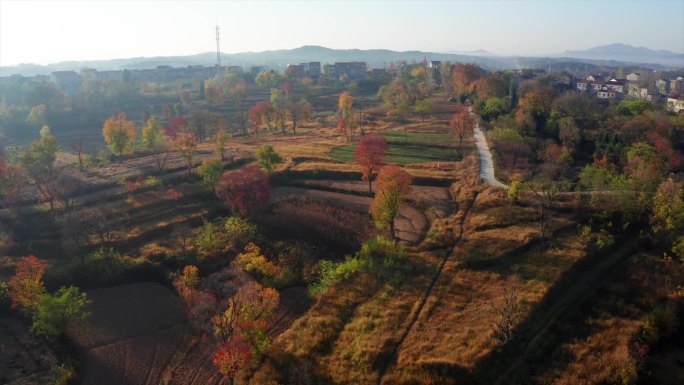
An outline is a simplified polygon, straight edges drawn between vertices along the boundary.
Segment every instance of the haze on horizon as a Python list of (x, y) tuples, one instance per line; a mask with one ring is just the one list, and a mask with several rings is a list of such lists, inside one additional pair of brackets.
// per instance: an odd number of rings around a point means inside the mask
[(501, 55), (520, 55), (539, 56), (560, 53), (566, 50), (580, 50), (617, 42), (659, 50), (664, 49), (679, 53), (684, 52), (684, 0), (659, 1), (396, 1), (169, 1), (157, 0), (135, 1), (60, 1), (0, 0), (0, 67), (24, 63), (47, 64), (63, 61), (185, 55), (215, 51), (214, 29), (217, 24), (221, 29), (221, 53), (289, 49), (309, 44), (339, 49), (388, 49), (400, 51), (415, 50), (439, 52), (485, 50)]

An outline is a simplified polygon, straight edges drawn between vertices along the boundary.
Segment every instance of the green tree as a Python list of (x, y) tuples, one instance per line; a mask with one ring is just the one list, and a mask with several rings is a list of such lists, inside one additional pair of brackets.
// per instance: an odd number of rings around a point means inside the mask
[(51, 338), (61, 337), (66, 331), (68, 326), (73, 323), (85, 321), (90, 315), (86, 308), (91, 302), (85, 293), (81, 293), (77, 287), (72, 286), (67, 288), (65, 287), (60, 288), (54, 295), (46, 294), (42, 295), (34, 316), (34, 321), (30, 330), (36, 334)]
[(220, 159), (206, 159), (198, 168), (198, 173), (202, 178), (203, 182), (212, 190), (212, 193), (215, 193), (215, 188), (218, 183), (223, 172), (223, 165)]
[(224, 244), (219, 234), (220, 228), (215, 224), (204, 219), (203, 225), (196, 232), (194, 242), (196, 248), (198, 252), (198, 260), (200, 255), (203, 256), (209, 256), (220, 251)]
[(56, 160), (57, 154), (60, 148), (56, 141), (56, 138), (51, 134), (48, 126), (43, 126), (40, 133), (41, 137), (39, 141), (34, 141), (24, 152), (21, 157), (20, 162), (22, 166), (37, 185), (45, 182), (55, 176), (54, 164)]
[(153, 151), (158, 169), (158, 170), (162, 170), (169, 156), (169, 147), (161, 125), (153, 117), (147, 120), (147, 125), (142, 131), (143, 147)]
[(657, 235), (663, 237), (668, 246), (678, 257), (684, 261), (684, 220), (684, 182), (676, 182), (673, 178), (668, 178), (659, 185), (653, 199), (653, 205), (651, 221), (653, 232)]
[(287, 107), (286, 98), (282, 89), (274, 88), (271, 91), (271, 97), (270, 99), (276, 122), (280, 127), (283, 132), (285, 132), (285, 123), (287, 112)]
[(216, 145), (216, 153), (220, 156), (220, 160), (223, 161), (225, 160), (225, 146), (228, 141), (231, 137), (230, 133), (229, 133), (222, 129), (219, 129), (216, 133), (216, 139), (215, 137)]
[(27, 122), (35, 126), (41, 127), (47, 123), (46, 116), (46, 110), (47, 112), (46, 105), (42, 104), (31, 108), (31, 109), (26, 119)]
[(277, 154), (272, 146), (268, 145), (262, 145), (257, 149), (256, 154), (256, 158), (258, 163), (268, 174), (272, 173), (275, 166), (283, 161), (279, 154)]
[(508, 112), (508, 105), (507, 101), (503, 98), (495, 97), (487, 99), (483, 106), (480, 108), (479, 112), (482, 119), (486, 121), (490, 121), (495, 119), (500, 116)]
[(421, 116), (422, 121), (424, 122), (427, 115), (431, 114), (434, 108), (432, 100), (427, 98), (419, 101), (414, 108), (414, 111)]
[(50, 134), (50, 130), (48, 126), (44, 126), (41, 130), (41, 140), (32, 142), (30, 146), (25, 150), (20, 159), (20, 163), (25, 170), (29, 180), (39, 190), (41, 201), (50, 203), (50, 212), (54, 212), (54, 203), (59, 200), (59, 195), (55, 185), (57, 182), (57, 171), (55, 168), (55, 162), (60, 148), (54, 136)]

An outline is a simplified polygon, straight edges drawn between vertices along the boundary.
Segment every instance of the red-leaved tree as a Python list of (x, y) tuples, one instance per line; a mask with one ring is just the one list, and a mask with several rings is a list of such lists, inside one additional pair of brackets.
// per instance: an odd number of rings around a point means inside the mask
[(264, 210), (270, 196), (270, 184), (267, 176), (258, 165), (248, 165), (237, 170), (224, 172), (216, 188), (216, 195), (230, 207), (233, 211), (237, 211), (242, 217), (253, 217), (257, 216)]
[(164, 131), (165, 136), (171, 140), (175, 140), (178, 135), (182, 132), (183, 128), (187, 126), (188, 122), (187, 119), (181, 116), (174, 116), (165, 128)]
[(387, 141), (384, 137), (375, 135), (365, 135), (359, 142), (357, 149), (354, 155), (355, 160), (358, 165), (361, 166), (363, 180), (368, 182), (369, 192), (373, 194), (371, 181), (375, 170), (384, 164), (386, 154), (388, 147)]
[(268, 113), (269, 103), (262, 101), (253, 106), (249, 111), (248, 114), (249, 119), (252, 124), (255, 135), (258, 135), (260, 127), (267, 113)]

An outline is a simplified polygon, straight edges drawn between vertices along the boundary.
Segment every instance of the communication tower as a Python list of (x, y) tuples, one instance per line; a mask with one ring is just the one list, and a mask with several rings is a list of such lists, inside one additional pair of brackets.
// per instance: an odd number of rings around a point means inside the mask
[(219, 77), (220, 73), (221, 64), (220, 51), (220, 38), (219, 27), (217, 24), (216, 29), (216, 76)]

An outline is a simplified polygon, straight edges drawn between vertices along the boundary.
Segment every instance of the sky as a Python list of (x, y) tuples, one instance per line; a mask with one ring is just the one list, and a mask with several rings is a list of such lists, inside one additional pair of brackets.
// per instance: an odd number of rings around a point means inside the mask
[(25, 63), (46, 64), (71, 60), (91, 60), (138, 57), (188, 55), (216, 50), (215, 26), (220, 25), (221, 52), (229, 53), (297, 48), (304, 45), (318, 45), (339, 49), (367, 49), (416, 50), (436, 52), (467, 51), (482, 49), (501, 55), (523, 55), (538, 56), (594, 47), (617, 42), (654, 49), (664, 49), (679, 53), (684, 53), (684, 0), (648, 1), (625, 0), (617, 1), (550, 0), (522, 1), (390, 1), (332, 1), (320, 0), (298, 1), (252, 1), (124, 0), (114, 1), (94, 0), (64, 1), (0, 0), (0, 67)]

